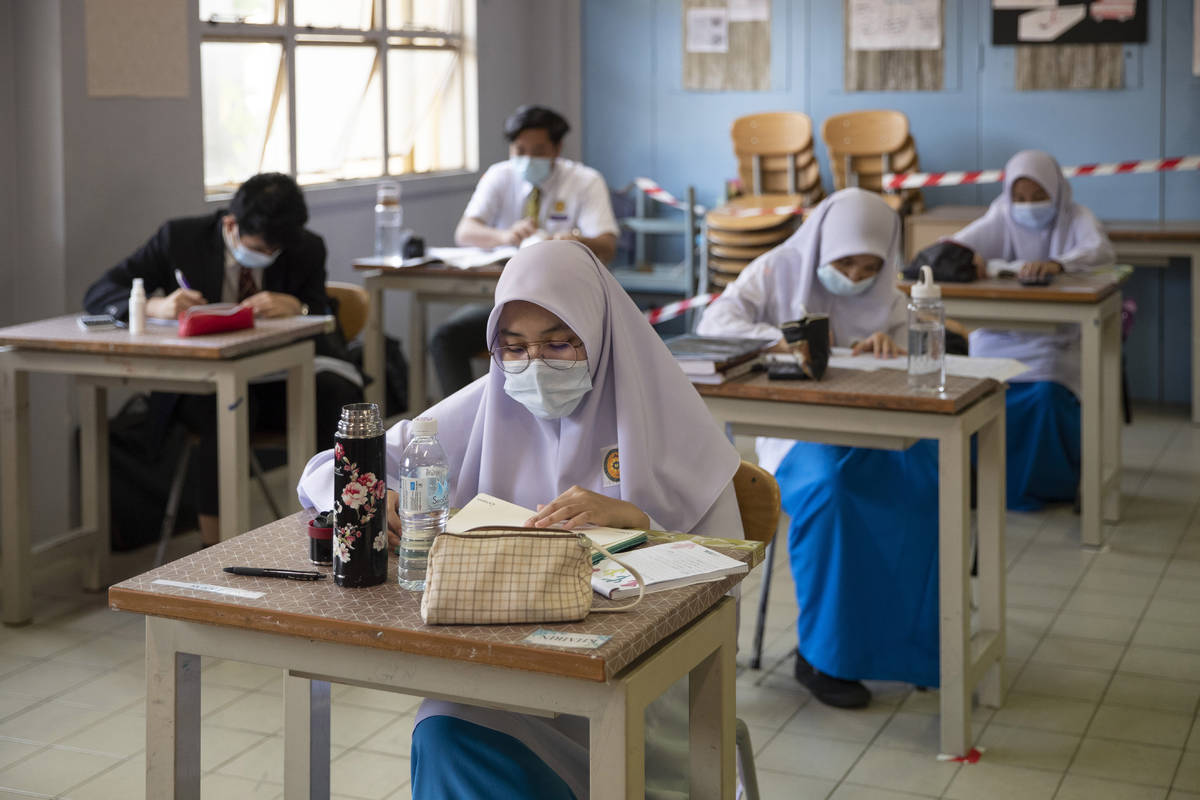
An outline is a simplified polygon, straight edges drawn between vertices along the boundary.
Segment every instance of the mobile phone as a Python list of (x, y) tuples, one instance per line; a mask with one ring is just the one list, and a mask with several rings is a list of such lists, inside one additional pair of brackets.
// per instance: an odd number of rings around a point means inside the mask
[(120, 327), (124, 327), (123, 323), (119, 322), (112, 314), (86, 315), (77, 316), (77, 322), (80, 328), (84, 330), (99, 330)]
[(801, 380), (808, 378), (798, 363), (778, 362), (773, 362), (768, 365), (768, 380)]
[(1037, 277), (1018, 277), (1018, 281), (1021, 285), (1030, 286), (1044, 286), (1052, 284), (1053, 280), (1053, 276), (1049, 274), (1047, 274)]

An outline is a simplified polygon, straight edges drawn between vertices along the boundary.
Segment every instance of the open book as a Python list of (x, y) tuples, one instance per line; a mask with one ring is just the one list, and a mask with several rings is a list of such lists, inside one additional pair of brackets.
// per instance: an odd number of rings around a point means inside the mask
[[(694, 542), (684, 540), (649, 547), (622, 555), (621, 560), (631, 565), (640, 573), (645, 584), (645, 592), (649, 593), (701, 583), (717, 581), (729, 575), (740, 574), (748, 571), (748, 565)], [(593, 567), (591, 583), (595, 592), (615, 600), (637, 594), (637, 582), (628, 570), (611, 560), (605, 559)]]
[[(462, 533), (475, 528), (491, 526), (523, 527), (528, 519), (537, 512), (480, 492), (448, 520), (446, 531), (452, 533)], [(647, 541), (645, 531), (630, 529), (621, 529), (596, 526), (579, 530), (595, 543), (613, 553), (634, 547)], [(604, 557), (599, 553), (593, 553), (592, 558), (594, 564)]]

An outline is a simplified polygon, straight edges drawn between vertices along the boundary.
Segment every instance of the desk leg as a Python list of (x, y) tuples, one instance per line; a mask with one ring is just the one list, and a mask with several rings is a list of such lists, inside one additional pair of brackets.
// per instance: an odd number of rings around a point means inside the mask
[(146, 797), (151, 798), (174, 798), (178, 800), (199, 800), (201, 772), (200, 759), (200, 724), (201, 656), (177, 652), (172, 620), (146, 617)]
[(231, 371), (220, 371), (216, 377), (217, 391), (218, 479), (219, 486), (220, 540), (225, 541), (250, 529), (250, 496), (248, 454), (248, 403), (247, 384), (245, 378)]
[(4, 511), (0, 515), (0, 573), (3, 622), (9, 625), (25, 624), (32, 619), (32, 558), (30, 532), (30, 485), (28, 463), (30, 454), (28, 373), (4, 365), (0, 367), (0, 506)]
[(284, 711), (285, 783), (284, 797), (288, 800), (328, 800), (330, 796), (330, 682), (297, 677), (290, 674), (285, 679)]
[(427, 344), (426, 340), (427, 320), (426, 308), (420, 292), (412, 292), (409, 319), (409, 348), (408, 405), (407, 416), (415, 418), (428, 407), (428, 394), (426, 384), (426, 372)]
[(1081, 539), (1084, 546), (1098, 547), (1103, 540), (1102, 503), (1103, 435), (1102, 330), (1102, 320), (1097, 316), (1081, 324), (1081, 376), (1082, 380), (1081, 419)]
[(1103, 435), (1101, 465), (1101, 476), (1103, 521), (1114, 523), (1119, 522), (1121, 510), (1121, 460), (1122, 424), (1120, 400), (1121, 396), (1121, 315), (1118, 310), (1103, 321), (1101, 330), (1103, 414)]
[(971, 739), (970, 725), (971, 697), (967, 676), (970, 652), (969, 560), (967, 542), (970, 532), (969, 491), (969, 438), (957, 427), (939, 439), (939, 546), (941, 751), (953, 755), (964, 755), (969, 748)]
[(364, 335), (364, 373), (371, 378), (371, 383), (364, 389), (365, 401), (378, 404), (382, 416), (386, 417), (386, 385), (384, 303), (384, 290), (368, 278), (366, 283), (369, 299), (368, 313)]
[[(286, 382), (287, 402), (287, 452), (289, 491), (299, 483), (305, 463), (319, 449), (315, 439), (316, 408), (315, 391), (315, 378), (312, 359), (288, 369)], [(334, 442), (321, 443), (321, 449), (332, 447)]]
[(77, 386), (81, 426), (80, 443), (81, 526), (91, 531), (94, 541), (93, 555), (84, 572), (84, 587), (95, 592), (106, 586), (110, 545), (110, 508), (108, 442), (107, 393), (105, 388), (85, 383)]
[(735, 673), (734, 642), (725, 641), (690, 672), (689, 726), (690, 760), (690, 798), (733, 799), (736, 781), (735, 750)]
[(992, 707), (1002, 706), (1004, 695), (1004, 669), (1006, 610), (1005, 583), (1006, 558), (1005, 551), (1006, 487), (1005, 450), (1006, 444), (1004, 408), (1002, 404), (999, 414), (979, 429), (977, 453), (977, 510), (979, 582), (979, 629), (984, 632), (994, 632), (998, 639), (997, 659), (986, 671), (980, 683), (980, 699), (982, 704)]
[(591, 800), (620, 800), (644, 796), (644, 707), (635, 704), (626, 683), (618, 682), (613, 687), (610, 700), (601, 714), (591, 717), (589, 725), (589, 786)]

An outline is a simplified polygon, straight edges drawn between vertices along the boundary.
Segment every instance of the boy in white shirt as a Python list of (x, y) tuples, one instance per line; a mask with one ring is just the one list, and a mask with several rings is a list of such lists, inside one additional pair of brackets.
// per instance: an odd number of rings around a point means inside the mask
[[(574, 239), (588, 246), (601, 262), (608, 263), (615, 255), (618, 230), (603, 175), (591, 168), (560, 156), (561, 143), (570, 126), (562, 116), (544, 106), (528, 105), (519, 107), (505, 122), (504, 134), (509, 143), (509, 159), (492, 165), (482, 176), (457, 227), (455, 236), (457, 245), (481, 247), (520, 246), (523, 242), (547, 239)], [(486, 323), (491, 308), (481, 306), (463, 306), (434, 333), (430, 348), (443, 394), (449, 395), (471, 382), (470, 359), (486, 348)]]

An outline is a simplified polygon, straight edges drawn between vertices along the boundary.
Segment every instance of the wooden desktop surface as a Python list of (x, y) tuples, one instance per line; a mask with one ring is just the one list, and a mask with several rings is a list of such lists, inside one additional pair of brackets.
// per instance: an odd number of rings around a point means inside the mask
[(770, 380), (765, 373), (759, 372), (718, 385), (695, 385), (701, 396), (737, 398), (903, 411), (951, 414), (959, 412), (999, 386), (993, 379), (947, 376), (946, 392), (938, 394), (914, 391), (908, 387), (906, 371), (896, 369), (865, 371), (830, 367), (821, 381), (801, 380)]
[[(241, 565), (330, 572), (330, 567), (314, 567), (310, 562), (306, 525), (312, 514), (300, 512), (122, 582), (108, 590), (112, 609), (359, 646), (515, 668), (604, 682), (667, 637), (696, 619), (746, 576), (738, 575), (718, 581), (645, 595), (643, 601), (628, 613), (592, 614), (581, 622), (513, 625), (424, 625), (419, 614), (420, 593), (401, 589), (397, 583), (397, 557), (390, 555), (387, 582), (372, 588), (348, 589), (336, 586), (331, 577), (315, 582), (235, 576), (222, 571), (225, 566)], [(593, 651), (529, 645), (521, 640), (539, 628), (576, 633), (610, 635), (609, 640)], [(762, 543), (699, 539), (730, 556), (754, 566), (763, 559)], [(250, 599), (153, 583), (156, 579), (230, 587), (265, 593), (261, 599)], [(593, 594), (594, 607), (618, 605), (601, 597)], [(651, 534), (651, 544), (677, 537), (669, 534)]]
[[(1200, 220), (1159, 221), (1145, 220), (1103, 220), (1102, 223), (1110, 239), (1118, 241), (1200, 241)], [(987, 211), (987, 206), (943, 205), (929, 209), (909, 219), (939, 223), (959, 223), (963, 226), (980, 217)]]
[(242, 356), (334, 330), (334, 318), (327, 316), (299, 316), (276, 319), (258, 319), (253, 327), (237, 331), (189, 337), (180, 337), (176, 326), (159, 325), (147, 322), (145, 334), (134, 336), (125, 328), (82, 330), (77, 323), (77, 315), (73, 314), (0, 328), (0, 346), (13, 346), (41, 350), (155, 357), (176, 357), (200, 359), (228, 359)]
[[(943, 298), (986, 300), (1007, 300), (1067, 303), (1096, 303), (1118, 290), (1121, 284), (1130, 277), (1130, 273), (1126, 270), (1095, 273), (1068, 273), (1055, 275), (1052, 282), (1045, 286), (1028, 286), (1020, 284), (1015, 278), (988, 278), (965, 283), (940, 282)], [(896, 285), (907, 295), (914, 281), (902, 280)]]

